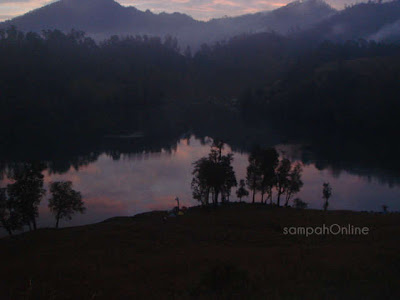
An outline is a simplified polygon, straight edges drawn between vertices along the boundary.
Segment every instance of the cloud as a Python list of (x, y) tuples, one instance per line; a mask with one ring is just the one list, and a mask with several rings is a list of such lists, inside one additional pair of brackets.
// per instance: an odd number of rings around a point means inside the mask
[(31, 1), (28, 0), (0, 0), (0, 4), (15, 3), (23, 2), (26, 3)]
[(55, 2), (55, 0), (0, 0), (0, 21), (3, 21), (23, 14), (34, 9), (41, 7), (50, 3)]
[[(149, 9), (154, 12), (176, 12), (176, 11), (188, 14), (197, 19), (207, 20), (213, 18), (227, 16), (235, 16), (250, 13), (272, 10), (294, 1), (294, 0), (223, 0), (118, 0), (122, 5), (129, 6), (134, 6), (139, 9), (144, 10)], [(337, 8), (343, 8), (345, 4), (351, 4), (356, 2), (356, 0), (329, 0), (326, 2)]]
[[(256, 0), (172, 0), (168, 1), (162, 0), (121, 0), (119, 1), (122, 5), (129, 6), (134, 6), (142, 10), (150, 9), (152, 11), (156, 13), (163, 12), (174, 12), (176, 11), (188, 14), (197, 19), (205, 20), (218, 17), (229, 16), (235, 16), (251, 12), (265, 11), (270, 10), (276, 7), (274, 0), (269, 1), (265, 0), (264, 1)], [(284, 0), (283, 5), (287, 4), (291, 0)]]
[(1, 14), (0, 15), (0, 21), (2, 20), (6, 20), (14, 18), (16, 15), (9, 15), (3, 14), (5, 15)]

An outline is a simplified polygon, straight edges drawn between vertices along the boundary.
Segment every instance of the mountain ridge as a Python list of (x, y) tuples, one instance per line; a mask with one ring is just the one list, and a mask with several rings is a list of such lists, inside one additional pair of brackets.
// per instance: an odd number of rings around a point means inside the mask
[[(384, 3), (363, 3), (352, 6), (340, 11), (336, 10), (322, 0), (301, 0), (292, 2), (275, 10), (233, 17), (229, 17), (200, 21), (181, 13), (162, 13), (156, 14), (148, 10), (142, 11), (132, 6), (125, 7), (113, 0), (61, 0), (39, 8), (10, 20), (0, 23), (0, 29), (13, 25), (23, 31), (34, 31), (39, 32), (46, 29), (58, 29), (64, 31), (74, 29), (83, 31), (97, 40), (101, 40), (115, 34), (120, 35), (151, 35), (163, 37), (167, 35), (176, 36), (183, 47), (187, 45), (198, 49), (202, 43), (214, 43), (218, 41), (229, 39), (237, 35), (273, 31), (279, 34), (293, 36), (304, 39), (307, 44), (310, 40), (321, 41), (326, 39), (337, 41), (351, 39), (388, 36), (388, 29), (382, 34), (377, 34), (384, 28), (388, 28), (400, 20), (400, 0)], [(376, 16), (374, 20), (368, 23), (372, 16)]]
[[(239, 34), (267, 31), (275, 31), (284, 34), (293, 27), (307, 27), (335, 12), (335, 10), (321, 0), (296, 1), (277, 10), (226, 18), (214, 19), (206, 22), (196, 20), (188, 15), (180, 13), (163, 13), (155, 14), (148, 10), (143, 12), (132, 6), (125, 7), (113, 0), (62, 0), (47, 5), (10, 20), (0, 23), (0, 27), (5, 27), (13, 25), (24, 31), (40, 31), (46, 29), (58, 29), (64, 31), (68, 31), (72, 29), (81, 30), (99, 39), (107, 37), (113, 34), (143, 34), (164, 36), (168, 34), (177, 36), (182, 44), (189, 44), (195, 47), (205, 42), (213, 42), (232, 37)], [(310, 14), (303, 14), (308, 10)]]

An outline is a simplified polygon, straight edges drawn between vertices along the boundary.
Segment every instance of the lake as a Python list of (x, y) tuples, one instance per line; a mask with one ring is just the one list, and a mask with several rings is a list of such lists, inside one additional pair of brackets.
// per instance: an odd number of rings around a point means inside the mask
[[(193, 162), (208, 154), (212, 142), (212, 138), (199, 139), (191, 137), (178, 139), (173, 146), (150, 151), (140, 150), (135, 153), (116, 154), (112, 152), (99, 152), (90, 159), (86, 159), (84, 163), (71, 163), (62, 171), (44, 170), (46, 190), (51, 181), (68, 180), (73, 182), (73, 187), (82, 193), (88, 211), (82, 215), (75, 215), (71, 221), (61, 221), (60, 226), (72, 226), (88, 224), (102, 221), (108, 218), (118, 216), (132, 216), (139, 213), (154, 210), (167, 210), (176, 206), (175, 198), (179, 197), (181, 205), (192, 206), (198, 203), (192, 199), (190, 188), (192, 177)], [(310, 208), (321, 209), (323, 204), (322, 195), (322, 184), (329, 181), (333, 189), (333, 195), (330, 201), (330, 209), (365, 211), (381, 211), (384, 204), (388, 206), (390, 211), (398, 211), (400, 207), (400, 188), (396, 183), (398, 178), (391, 178), (385, 173), (387, 177), (365, 175), (369, 171), (355, 170), (341, 170), (327, 166), (321, 167), (321, 162), (314, 161), (311, 153), (306, 161), (299, 147), (295, 145), (277, 145), (278, 152), (294, 161), (299, 161), (303, 163), (303, 176), (304, 186), (299, 194), (295, 195), (308, 203)], [(234, 152), (234, 167), (238, 181), (245, 178), (248, 157), (248, 153), (237, 150)], [(40, 204), (38, 223), (40, 227), (53, 227), (55, 222), (47, 207), (47, 198)], [(2, 188), (10, 182), (5, 175), (1, 183)], [(237, 201), (234, 188), (232, 192), (231, 201)], [(233, 151), (227, 145), (223, 151)], [(136, 142), (140, 144), (140, 138)]]

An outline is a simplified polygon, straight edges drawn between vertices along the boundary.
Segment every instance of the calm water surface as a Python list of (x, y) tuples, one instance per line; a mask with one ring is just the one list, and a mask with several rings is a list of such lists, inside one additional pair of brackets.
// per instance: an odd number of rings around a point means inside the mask
[[(46, 189), (51, 181), (66, 180), (72, 181), (75, 189), (81, 191), (88, 211), (83, 215), (75, 215), (71, 222), (62, 221), (60, 226), (73, 226), (99, 222), (114, 216), (131, 216), (145, 211), (171, 209), (175, 204), (174, 198), (179, 197), (183, 206), (197, 205), (196, 201), (192, 200), (190, 186), (191, 182), (192, 162), (208, 154), (210, 148), (209, 144), (203, 144), (193, 138), (180, 140), (174, 150), (163, 150), (159, 153), (142, 153), (123, 155), (117, 160), (105, 154), (100, 155), (96, 161), (77, 169), (72, 167), (65, 174), (50, 174), (48, 170), (44, 172)], [(322, 183), (326, 181), (330, 182), (333, 188), (333, 195), (330, 202), (330, 209), (338, 209), (368, 211), (380, 211), (383, 204), (387, 205), (389, 209), (398, 211), (400, 207), (400, 188), (396, 186), (392, 187), (377, 180), (352, 174), (345, 171), (337, 172), (329, 169), (319, 170), (313, 162), (308, 162), (304, 167), (303, 178), (304, 186), (301, 192), (296, 196), (309, 203), (309, 208), (321, 208), (323, 203), (321, 197)], [(248, 154), (234, 152), (234, 167), (238, 181), (245, 178)], [(41, 202), (38, 224), (42, 227), (54, 226), (54, 219), (47, 207), (47, 199)], [(276, 146), (282, 151), (288, 152), (288, 146)], [(10, 181), (3, 179), (0, 186), (4, 186)], [(231, 201), (237, 200), (233, 189)], [(230, 147), (226, 147), (225, 151), (230, 151)]]

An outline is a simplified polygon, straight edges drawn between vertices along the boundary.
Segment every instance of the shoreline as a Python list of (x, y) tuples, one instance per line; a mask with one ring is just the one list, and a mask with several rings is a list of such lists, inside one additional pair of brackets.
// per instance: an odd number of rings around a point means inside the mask
[[(205, 210), (205, 211), (222, 209), (226, 207), (239, 206), (244, 206), (255, 207), (262, 210), (263, 209), (271, 210), (272, 209), (277, 209), (298, 211), (317, 212), (329, 214), (339, 214), (343, 213), (347, 214), (351, 213), (356, 214), (361, 214), (378, 216), (391, 215), (400, 215), (400, 212), (395, 211), (386, 213), (375, 211), (363, 211), (340, 209), (333, 210), (329, 210), (325, 212), (321, 209), (315, 209), (311, 208), (303, 209), (298, 209), (291, 207), (287, 207), (281, 206), (279, 207), (275, 205), (257, 203), (253, 204), (248, 202), (230, 202), (222, 204), (221, 202), (217, 207), (212, 206), (204, 207), (198, 205), (187, 207), (187, 211), (190, 212), (196, 210)], [(150, 216), (155, 215), (161, 215), (161, 218), (168, 215), (168, 214), (172, 209), (168, 210), (154, 210), (142, 212), (131, 216), (116, 216), (108, 218), (102, 221), (80, 225), (64, 226), (57, 229), (52, 226), (44, 227), (39, 227), (36, 231), (45, 230), (60, 230), (80, 228), (106, 223), (124, 220)], [(13, 236), (11, 237), (5, 231), (3, 236), (0, 235), (0, 240), (8, 238), (14, 238), (22, 235), (29, 234), (35, 232), (27, 230), (20, 233), (13, 234)]]

